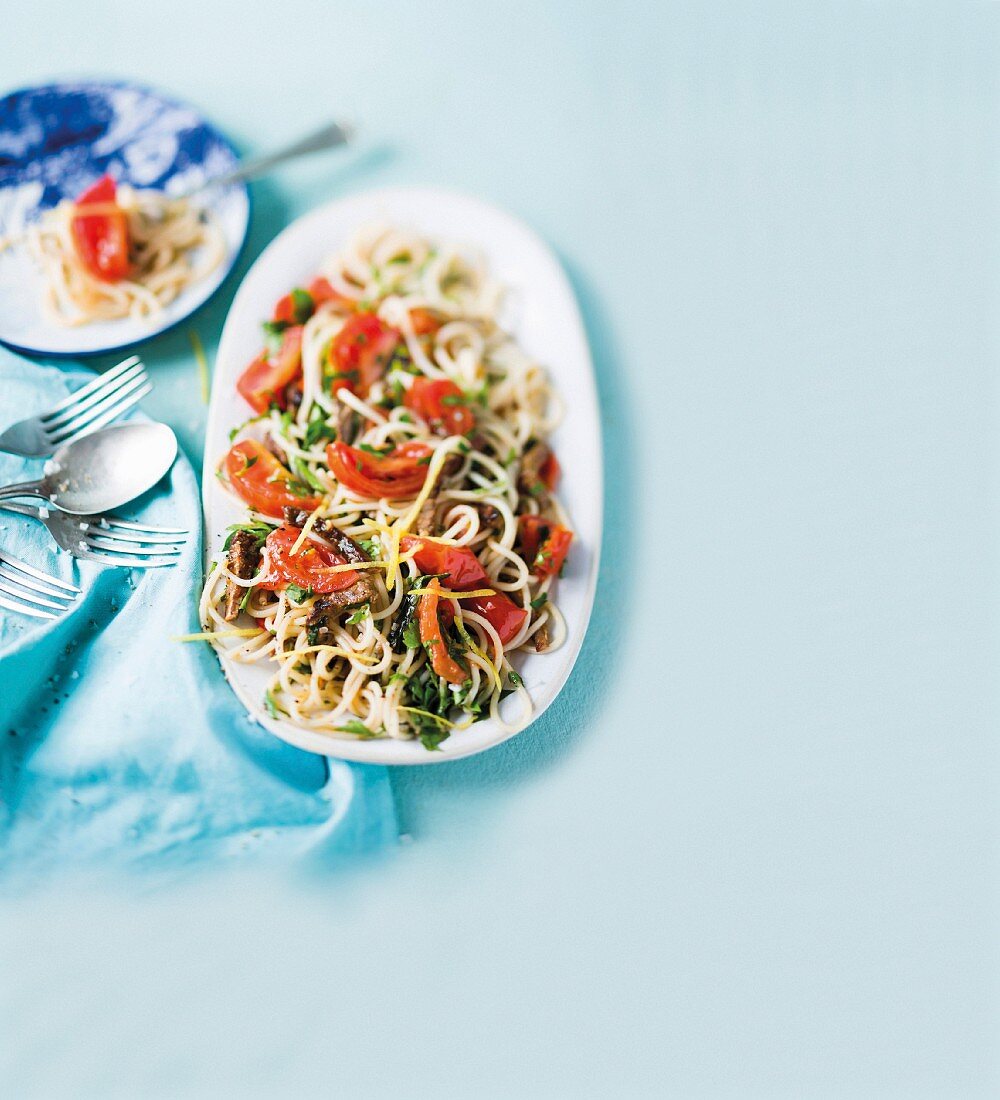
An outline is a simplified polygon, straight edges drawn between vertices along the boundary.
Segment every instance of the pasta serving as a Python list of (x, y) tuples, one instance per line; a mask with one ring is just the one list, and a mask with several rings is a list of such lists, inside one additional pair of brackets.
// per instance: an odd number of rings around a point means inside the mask
[(184, 199), (173, 199), (161, 192), (118, 185), (106, 175), (72, 202), (65, 201), (44, 213), (39, 221), (26, 229), (24, 239), (44, 275), (42, 307), (47, 318), (63, 327), (124, 318), (153, 319), (187, 287), (207, 277), (225, 256), (224, 234), (209, 214)]
[(224, 661), (265, 662), (274, 669), (264, 700), (269, 713), (305, 729), (339, 736), (415, 738), (432, 750), (456, 730), (488, 716), (502, 722), (500, 702), (510, 691), (518, 694), (524, 720), (531, 712), (531, 698), (509, 658), (517, 650), (547, 651), (561, 644), (567, 631), (552, 594), (573, 537), (567, 517), (554, 494), (560, 468), (545, 439), (556, 423), (556, 400), (545, 373), (497, 323), (501, 292), (476, 259), (398, 229), (370, 226), (305, 289), (296, 288), (280, 300), (264, 329), (266, 346), (236, 383), (255, 415), (231, 434), (231, 448), (219, 465), (218, 476), (248, 507), (247, 521), (230, 528), (223, 555), (210, 568), (199, 606), (207, 639), (240, 638), (222, 651)]

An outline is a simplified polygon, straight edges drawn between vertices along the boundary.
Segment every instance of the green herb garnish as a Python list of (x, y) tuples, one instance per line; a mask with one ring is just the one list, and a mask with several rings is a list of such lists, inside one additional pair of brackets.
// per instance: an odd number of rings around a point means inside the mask
[(258, 549), (262, 546), (267, 537), (277, 527), (264, 522), (251, 522), (253, 523), (231, 525), (228, 529), (227, 537), (222, 547), (223, 551), (228, 551), (234, 535), (238, 531), (246, 531), (253, 535)]
[(311, 317), (315, 307), (312, 295), (300, 288), (294, 288), (290, 294), (294, 318), (297, 324), (303, 324)]
[(287, 716), (287, 712), (279, 705), (270, 689), (264, 693), (264, 704), (268, 714), (274, 719)]
[(356, 719), (351, 719), (342, 726), (336, 728), (340, 732), (345, 732), (366, 740), (374, 738), (384, 733), (384, 729), (377, 732), (373, 731), (362, 722)]

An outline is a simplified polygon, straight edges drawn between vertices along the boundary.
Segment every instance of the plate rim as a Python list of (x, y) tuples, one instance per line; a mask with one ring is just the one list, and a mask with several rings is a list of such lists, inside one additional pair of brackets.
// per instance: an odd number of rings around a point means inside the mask
[(597, 518), (595, 538), (587, 544), (590, 555), (589, 573), (582, 579), (584, 608), (576, 634), (568, 637), (560, 673), (551, 682), (547, 700), (541, 708), (535, 708), (526, 724), (505, 730), (494, 723), (495, 732), (482, 743), (449, 738), (440, 752), (429, 752), (416, 740), (381, 738), (361, 740), (310, 731), (270, 717), (259, 702), (247, 698), (230, 676), (227, 664), (219, 655), (225, 648), (214, 642), (210, 643), (230, 690), (249, 711), (251, 719), (286, 743), (312, 753), (358, 763), (391, 766), (404, 766), (441, 764), (479, 754), (516, 737), (534, 725), (561, 694), (578, 661), (593, 615), (603, 542), (604, 484), (604, 446), (596, 371), (580, 303), (564, 267), (553, 248), (521, 217), (490, 201), (460, 190), (430, 185), (397, 185), (360, 190), (333, 199), (295, 218), (270, 241), (245, 274), (230, 305), (219, 342), (206, 423), (206, 438), (202, 468), (202, 505), (204, 532), (203, 561), (206, 571), (211, 557), (210, 538), (217, 534), (208, 530), (209, 495), (215, 488), (213, 455), (209, 451), (208, 427), (214, 425), (225, 371), (217, 368), (228, 359), (227, 345), (234, 339), (230, 322), (251, 277), (268, 263), (269, 257), (289, 232), (324, 217), (330, 209), (356, 202), (391, 201), (396, 198), (463, 203), (480, 209), (491, 216), (513, 223), (550, 263), (552, 277), (571, 306), (572, 322), (587, 364), (587, 383), (593, 399), (596, 453), (596, 483), (593, 489)]
[[(202, 301), (185, 313), (162, 326), (123, 343), (82, 350), (54, 350), (22, 345), (0, 336), (0, 345), (18, 354), (61, 360), (79, 360), (114, 354), (143, 344), (147, 341), (172, 331), (212, 301), (232, 274), (246, 251), (254, 209), (253, 196), (247, 183), (242, 181), (236, 185), (243, 194), (247, 204), (247, 213), (240, 240), (215, 289)], [(232, 153), (238, 162), (242, 158), (239, 151), (232, 139), (197, 105), (160, 89), (157, 85), (126, 79), (106, 79), (98, 77), (77, 77), (66, 76), (56, 80), (20, 86), (0, 94), (0, 104), (17, 95), (71, 86), (134, 89), (155, 97), (167, 104), (193, 110), (199, 118)]]

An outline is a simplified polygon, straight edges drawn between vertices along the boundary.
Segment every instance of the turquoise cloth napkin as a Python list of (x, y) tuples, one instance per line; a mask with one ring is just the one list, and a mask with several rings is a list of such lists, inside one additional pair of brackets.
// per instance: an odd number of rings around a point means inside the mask
[[(386, 769), (346, 764), (302, 752), (279, 741), (251, 720), (232, 694), (208, 644), (172, 642), (173, 637), (197, 630), (196, 603), (201, 577), (201, 516), (196, 479), (186, 459), (180, 455), (164, 484), (118, 514), (189, 529), (192, 533), (180, 565), (166, 569), (130, 570), (83, 563), (57, 550), (41, 524), (0, 511), (0, 546), (22, 560), (81, 587), (85, 593), (59, 621), (44, 622), (0, 610), (0, 877), (37, 876), (61, 866), (115, 868), (181, 868), (214, 861), (257, 858), (335, 863), (395, 843), (398, 829)], [(89, 372), (42, 367), (0, 349), (0, 428), (49, 407), (93, 376)], [(0, 485), (37, 476), (42, 463), (0, 453)]]

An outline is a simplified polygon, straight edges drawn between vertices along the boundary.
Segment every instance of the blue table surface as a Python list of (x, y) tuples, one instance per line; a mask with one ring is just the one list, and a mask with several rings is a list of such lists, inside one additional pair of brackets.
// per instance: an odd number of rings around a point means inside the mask
[[(113, 893), (80, 883), (5, 903), (0, 920), (0, 1093), (10, 1096), (991, 1096), (997, 1087), (997, 573), (998, 7), (989, 5), (402, 4), (96, 3), (12, 6), (0, 37), (0, 79), (10, 87), (63, 75), (122, 75), (168, 89), (200, 106), (248, 152), (263, 151), (334, 115), (356, 118), (363, 139), (356, 153), (300, 163), (255, 186), (252, 233), (240, 272), (288, 221), (330, 197), (390, 183), (431, 183), (477, 192), (524, 217), (556, 248), (580, 297), (597, 365), (606, 435), (606, 552), (596, 615), (579, 667), (558, 704), (517, 743), (445, 768), (400, 770), (393, 778), (409, 843), (385, 862), (323, 884), (242, 877)], [(142, 349), (157, 385), (147, 410), (172, 424), (196, 463), (206, 418), (185, 326)], [(238, 277), (192, 323), (212, 353)]]

